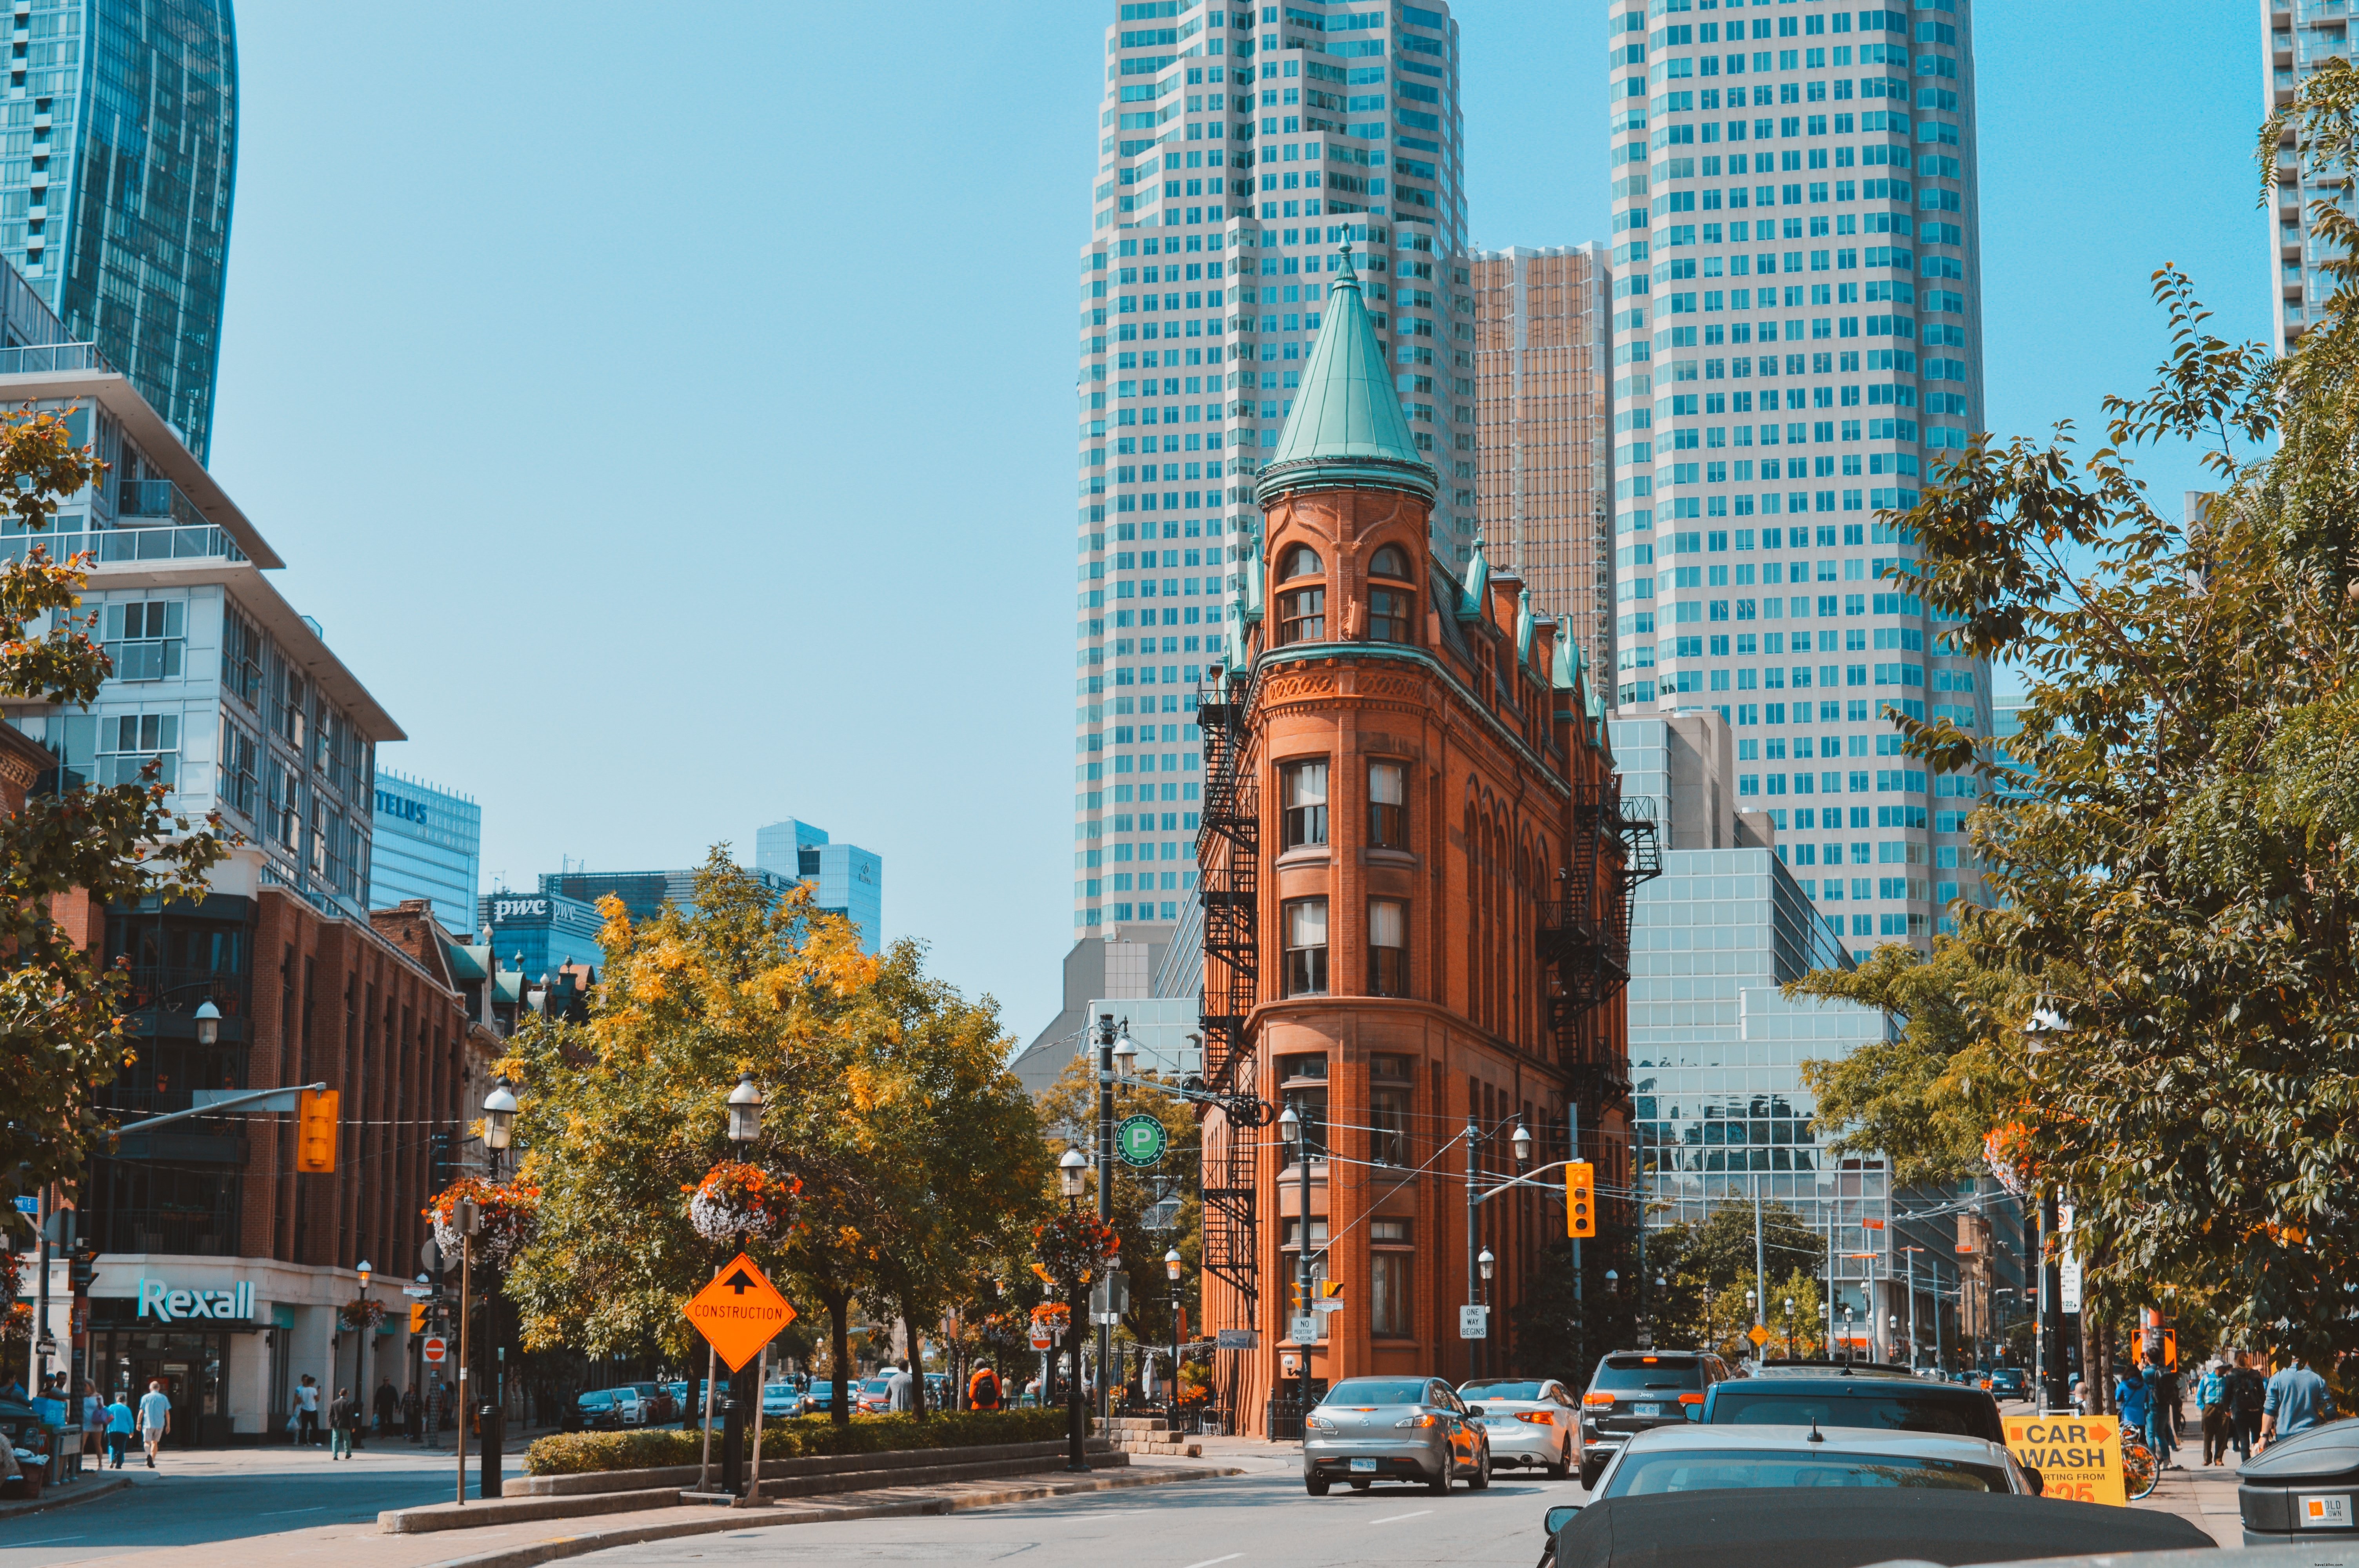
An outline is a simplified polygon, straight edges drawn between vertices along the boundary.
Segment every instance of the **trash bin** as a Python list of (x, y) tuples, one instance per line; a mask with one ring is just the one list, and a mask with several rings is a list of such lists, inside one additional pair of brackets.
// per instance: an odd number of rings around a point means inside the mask
[(504, 1412), (502, 1407), (495, 1403), (485, 1403), (480, 1409), (478, 1422), (480, 1445), (479, 1498), (497, 1498), (503, 1496), (504, 1437)]
[(2359, 1537), (2359, 1419), (2344, 1419), (2276, 1442), (2239, 1469), (2238, 1499), (2245, 1545), (2296, 1545), (2310, 1540)]

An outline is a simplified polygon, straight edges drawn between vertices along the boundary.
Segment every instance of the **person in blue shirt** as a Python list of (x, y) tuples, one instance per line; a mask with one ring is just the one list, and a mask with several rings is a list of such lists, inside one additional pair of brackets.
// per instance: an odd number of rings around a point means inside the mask
[(2223, 1360), (2216, 1358), (2205, 1366), (2200, 1379), (2197, 1392), (2203, 1441), (2205, 1466), (2223, 1464), (2230, 1444), (2232, 1417), (2229, 1402), (2229, 1387)]
[(2175, 1419), (2180, 1400), (2176, 1377), (2160, 1364), (2149, 1360), (2142, 1371), (2147, 1398), (2146, 1433), (2147, 1444), (2161, 1467), (2180, 1467), (2173, 1455), (2176, 1448)]
[(118, 1470), (122, 1468), (126, 1450), (135, 1428), (135, 1413), (119, 1391), (111, 1404), (106, 1405), (103, 1412), (106, 1418), (105, 1443), (111, 1468)]
[(2262, 1426), (2262, 1444), (2305, 1431), (2336, 1416), (2335, 1405), (2324, 1379), (2308, 1368), (2300, 1357), (2293, 1356), (2285, 1368), (2267, 1379), (2265, 1390)]
[(2117, 1411), (2125, 1423), (2143, 1431), (2146, 1425), (2148, 1402), (2146, 1387), (2136, 1367), (2125, 1368), (2117, 1380), (2114, 1394)]

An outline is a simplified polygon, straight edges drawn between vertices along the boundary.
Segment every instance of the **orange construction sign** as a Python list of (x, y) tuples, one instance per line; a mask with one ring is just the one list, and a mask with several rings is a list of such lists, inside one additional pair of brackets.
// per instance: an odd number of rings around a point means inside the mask
[(686, 1315), (733, 1372), (740, 1369), (799, 1315), (748, 1256), (742, 1253), (686, 1306)]

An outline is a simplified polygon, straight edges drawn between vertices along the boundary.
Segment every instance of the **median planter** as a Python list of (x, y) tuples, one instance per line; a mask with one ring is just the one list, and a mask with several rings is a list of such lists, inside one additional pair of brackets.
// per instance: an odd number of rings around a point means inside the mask
[[(769, 1474), (772, 1461), (820, 1455), (893, 1453), (1055, 1441), (1065, 1434), (1067, 1416), (1063, 1411), (934, 1411), (922, 1420), (910, 1415), (855, 1416), (847, 1426), (839, 1427), (824, 1415), (766, 1422), (762, 1440), (765, 1474)], [(645, 1430), (555, 1434), (537, 1440), (526, 1453), (525, 1466), (528, 1477), (697, 1465), (704, 1444), (700, 1431)]]

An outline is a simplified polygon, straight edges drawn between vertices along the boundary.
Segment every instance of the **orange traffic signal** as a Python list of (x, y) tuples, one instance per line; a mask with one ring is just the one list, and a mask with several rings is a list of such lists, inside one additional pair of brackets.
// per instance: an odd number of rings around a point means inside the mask
[(299, 1173), (332, 1173), (335, 1170), (338, 1119), (339, 1092), (333, 1089), (317, 1090), (301, 1090), (298, 1109), (295, 1169)]
[(1566, 1169), (1568, 1237), (1578, 1238), (1593, 1238), (1596, 1234), (1593, 1166), (1589, 1162), (1571, 1162)]
[(413, 1303), (410, 1309), (409, 1331), (412, 1336), (419, 1336), (425, 1332), (429, 1310), (423, 1303)]
[(1319, 1293), (1322, 1299), (1339, 1299), (1343, 1297), (1344, 1290), (1343, 1282), (1339, 1280), (1323, 1279), (1319, 1281)]

